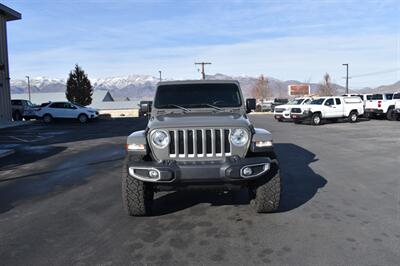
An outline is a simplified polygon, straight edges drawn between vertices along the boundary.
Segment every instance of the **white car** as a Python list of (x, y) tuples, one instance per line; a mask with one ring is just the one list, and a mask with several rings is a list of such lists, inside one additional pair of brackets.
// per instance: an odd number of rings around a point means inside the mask
[(97, 118), (99, 114), (97, 110), (89, 107), (85, 107), (78, 104), (67, 102), (50, 102), (46, 104), (42, 104), (40, 108), (36, 112), (37, 117), (41, 118), (45, 123), (49, 123), (53, 121), (53, 119), (78, 119), (79, 122), (84, 123), (88, 122), (89, 119)]
[(309, 104), (298, 107), (292, 108), (291, 113), (291, 118), (297, 123), (307, 120), (311, 120), (312, 125), (320, 125), (323, 119), (329, 120), (336, 121), (340, 118), (348, 118), (351, 123), (357, 122), (359, 116), (364, 115), (364, 108), (362, 99), (359, 97), (350, 97), (331, 96), (327, 97), (321, 97), (313, 99)]
[(290, 113), (292, 108), (307, 104), (308, 104), (312, 101), (312, 97), (301, 97), (303, 98), (298, 98), (290, 100), (287, 104), (281, 105), (278, 106), (274, 108), (274, 118), (280, 122), (284, 121), (285, 120), (291, 120)]

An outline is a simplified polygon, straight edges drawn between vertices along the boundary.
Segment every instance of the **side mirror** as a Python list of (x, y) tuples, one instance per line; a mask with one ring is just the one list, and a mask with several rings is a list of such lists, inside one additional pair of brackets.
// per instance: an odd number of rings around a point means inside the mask
[(246, 109), (247, 113), (250, 113), (251, 111), (256, 109), (256, 99), (252, 98), (248, 98), (250, 99), (246, 99)]
[(140, 103), (140, 110), (143, 114), (147, 114), (151, 112), (151, 108), (152, 102), (150, 101), (146, 101), (148, 102), (144, 102)]

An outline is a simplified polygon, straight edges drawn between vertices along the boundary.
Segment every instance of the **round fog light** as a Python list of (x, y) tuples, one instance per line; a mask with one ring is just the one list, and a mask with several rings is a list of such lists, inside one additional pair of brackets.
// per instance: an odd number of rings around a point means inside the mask
[(248, 176), (253, 174), (253, 170), (249, 167), (245, 167), (243, 170), (243, 175)]
[(158, 172), (155, 170), (150, 170), (149, 172), (149, 176), (152, 178), (158, 178), (159, 176)]

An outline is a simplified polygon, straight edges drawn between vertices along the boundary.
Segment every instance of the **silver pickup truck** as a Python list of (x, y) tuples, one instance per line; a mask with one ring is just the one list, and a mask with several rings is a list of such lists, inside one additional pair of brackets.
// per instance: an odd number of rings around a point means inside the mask
[(151, 214), (154, 192), (188, 189), (219, 189), (223, 190), (240, 189), (247, 189), (253, 206), (257, 212), (272, 212), (277, 210), (280, 201), (281, 183), (278, 163), (273, 147), (272, 136), (267, 130), (253, 127), (246, 114), (255, 109), (255, 98), (244, 101), (239, 83), (235, 81), (225, 81), (199, 80), (188, 81), (160, 82), (157, 86), (156, 94), (150, 110), (141, 110), (151, 114), (146, 129), (134, 132), (128, 137), (126, 145), (127, 153), (123, 168), (122, 183), (122, 198), (125, 209), (129, 215), (140, 216)]

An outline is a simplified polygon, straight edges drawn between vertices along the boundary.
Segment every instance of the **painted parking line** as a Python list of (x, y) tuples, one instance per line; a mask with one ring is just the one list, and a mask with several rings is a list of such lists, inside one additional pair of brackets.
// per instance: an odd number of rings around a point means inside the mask
[(25, 142), (26, 143), (31, 142), (31, 141), (20, 138), (13, 136), (9, 136), (9, 138), (10, 138), (21, 141), (21, 142)]

